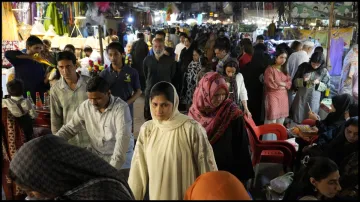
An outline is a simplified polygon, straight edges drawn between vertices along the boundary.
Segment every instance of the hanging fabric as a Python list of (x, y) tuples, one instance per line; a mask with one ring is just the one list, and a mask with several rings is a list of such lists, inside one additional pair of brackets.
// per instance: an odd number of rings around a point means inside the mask
[(46, 17), (51, 18), (50, 20), (45, 20), (44, 24), (45, 30), (48, 30), (50, 24), (54, 25), (55, 31), (60, 36), (64, 34), (64, 28), (62, 19), (61, 19), (56, 7), (56, 3), (52, 2), (48, 5), (46, 13)]
[(17, 41), (19, 40), (19, 36), (18, 32), (17, 25), (18, 24), (14, 15), (14, 13), (12, 9), (12, 4), (9, 2), (2, 2), (2, 40)]
[(73, 12), (72, 14), (73, 3), (69, 2), (68, 6), (69, 4), (68, 12), (69, 10), (69, 22), (70, 26), (73, 26), (74, 25)]
[(31, 9), (31, 13), (30, 24), (31, 25), (34, 23), (35, 19), (36, 16), (37, 18), (36, 7), (36, 2), (31, 2), (30, 9)]
[(75, 17), (78, 16), (79, 16), (79, 2), (74, 2), (74, 5)]
[(62, 5), (63, 9), (62, 16), (63, 21), (63, 25), (66, 27), (68, 24), (68, 16), (67, 7), (67, 3), (63, 3)]

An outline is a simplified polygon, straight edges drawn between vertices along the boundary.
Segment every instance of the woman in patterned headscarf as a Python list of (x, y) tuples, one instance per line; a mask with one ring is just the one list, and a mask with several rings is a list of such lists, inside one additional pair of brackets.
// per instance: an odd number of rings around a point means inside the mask
[(30, 198), (41, 199), (70, 200), (133, 200), (134, 198), (129, 186), (122, 175), (114, 168), (109, 164), (94, 154), (83, 149), (69, 144), (62, 138), (52, 135), (48, 135), (34, 139), (24, 144), (16, 154), (10, 164), (9, 176)]
[(351, 95), (356, 99), (354, 100), (358, 100), (358, 44), (355, 44), (351, 49), (346, 56), (344, 60), (340, 83), (338, 93), (342, 94), (346, 93)]
[(211, 145), (212, 145), (218, 169), (230, 172), (240, 180), (245, 181), (253, 177), (254, 173), (248, 148), (249, 142), (245, 127), (244, 121), (242, 116), (243, 112), (238, 107), (229, 97), (229, 91), (225, 80), (219, 73), (213, 72), (209, 72), (201, 79), (195, 91), (193, 98), (193, 103), (189, 111), (189, 116), (193, 118), (201, 124), (205, 128)]

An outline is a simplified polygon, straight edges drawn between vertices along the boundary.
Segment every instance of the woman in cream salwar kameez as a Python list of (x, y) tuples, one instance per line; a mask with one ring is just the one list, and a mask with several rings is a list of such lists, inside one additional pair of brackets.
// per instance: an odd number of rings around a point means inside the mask
[(150, 94), (150, 107), (153, 120), (148, 121), (143, 124), (140, 130), (131, 165), (130, 174), (128, 182), (131, 188), (136, 200), (143, 200), (148, 186), (149, 200), (182, 200), (188, 187), (202, 174), (211, 171), (216, 171), (217, 169), (212, 148), (208, 140), (205, 129), (197, 122), (188, 116), (181, 114), (178, 110), (179, 98), (173, 85), (166, 82), (160, 82), (153, 87)]

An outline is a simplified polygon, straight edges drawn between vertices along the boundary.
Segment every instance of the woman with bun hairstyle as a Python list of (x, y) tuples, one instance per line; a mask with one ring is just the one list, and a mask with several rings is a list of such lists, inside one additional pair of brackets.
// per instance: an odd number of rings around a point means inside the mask
[(341, 191), (341, 187), (339, 183), (340, 176), (338, 167), (335, 162), (330, 159), (326, 157), (311, 157), (307, 156), (302, 160), (303, 166), (295, 175), (292, 183), (286, 191), (283, 200), (317, 200), (334, 199), (339, 192)]

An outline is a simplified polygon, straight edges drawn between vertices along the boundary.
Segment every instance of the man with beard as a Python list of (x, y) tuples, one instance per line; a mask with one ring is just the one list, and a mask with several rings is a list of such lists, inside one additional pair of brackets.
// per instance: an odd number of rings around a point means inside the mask
[(143, 65), (145, 78), (146, 80), (145, 97), (144, 116), (145, 120), (151, 120), (150, 108), (149, 103), (149, 95), (152, 87), (158, 82), (163, 81), (172, 82), (176, 71), (176, 63), (173, 57), (164, 54), (165, 50), (164, 40), (156, 37), (153, 41), (153, 49), (154, 55), (148, 55), (144, 60)]
[[(164, 54), (172, 57), (175, 58), (175, 55), (174, 48), (168, 47), (165, 46), (164, 50)], [(156, 33), (155, 31), (155, 38), (158, 38), (163, 40), (164, 42), (166, 36), (165, 32), (161, 31), (157, 31)], [(149, 55), (154, 55), (154, 48), (150, 49), (148, 56)]]

